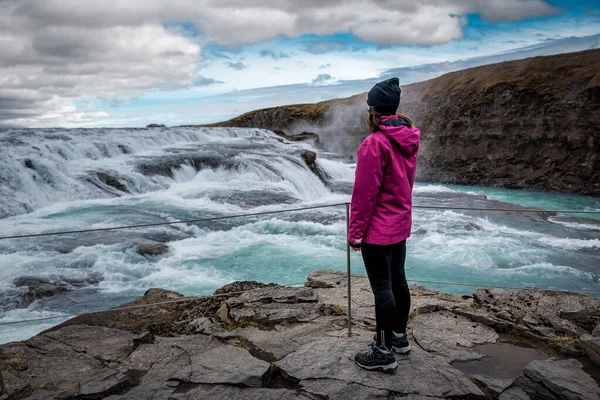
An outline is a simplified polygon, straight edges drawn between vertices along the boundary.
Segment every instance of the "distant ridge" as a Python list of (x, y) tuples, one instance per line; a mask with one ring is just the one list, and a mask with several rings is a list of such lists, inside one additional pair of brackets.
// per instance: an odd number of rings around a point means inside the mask
[[(423, 181), (575, 193), (600, 196), (600, 61), (600, 48), (581, 52), (531, 58), (482, 66), (450, 73), (427, 81), (404, 86), (400, 111), (411, 116), (423, 132), (419, 161), (418, 179)], [(327, 149), (351, 156), (368, 133), (364, 126), (365, 108), (365, 93), (354, 96), (311, 104), (292, 105), (257, 110), (211, 126), (255, 127), (296, 133), (310, 131), (318, 133)]]

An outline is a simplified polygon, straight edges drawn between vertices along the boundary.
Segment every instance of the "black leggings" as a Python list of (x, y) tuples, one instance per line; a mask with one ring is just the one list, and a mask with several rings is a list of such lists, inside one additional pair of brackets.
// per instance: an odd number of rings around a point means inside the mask
[(397, 333), (405, 333), (410, 309), (411, 298), (405, 274), (406, 240), (393, 245), (377, 245), (362, 243), (362, 255), (375, 300), (375, 307), (377, 338), (377, 345), (385, 345), (386, 348), (391, 349), (392, 329)]

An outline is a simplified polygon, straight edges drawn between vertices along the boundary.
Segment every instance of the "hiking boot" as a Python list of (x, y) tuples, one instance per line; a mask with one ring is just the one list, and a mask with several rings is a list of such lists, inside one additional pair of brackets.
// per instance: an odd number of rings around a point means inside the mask
[[(408, 341), (408, 337), (406, 334), (402, 337), (398, 337), (394, 334), (392, 334), (392, 347), (393, 351), (399, 354), (406, 354), (411, 351), (411, 347)], [(377, 339), (376, 333), (373, 338), (374, 344), (376, 343)]]
[(355, 361), (358, 366), (364, 369), (374, 371), (393, 372), (398, 366), (392, 351), (382, 349), (377, 346), (373, 345), (369, 351), (357, 353), (355, 356)]

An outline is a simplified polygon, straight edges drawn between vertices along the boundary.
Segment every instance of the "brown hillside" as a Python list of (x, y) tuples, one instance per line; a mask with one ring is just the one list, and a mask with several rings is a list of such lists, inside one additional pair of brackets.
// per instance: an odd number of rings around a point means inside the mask
[[(404, 86), (400, 110), (413, 118), (422, 131), (422, 143), (419, 159), (418, 179), (422, 181), (491, 186), (600, 195), (600, 50), (586, 51), (500, 63), (450, 73), (428, 81)], [(254, 111), (215, 126), (237, 126), (284, 130), (290, 133), (307, 130), (321, 134), (324, 143), (330, 150), (351, 156), (367, 133), (364, 126), (365, 108), (365, 94), (313, 104), (278, 107)]]

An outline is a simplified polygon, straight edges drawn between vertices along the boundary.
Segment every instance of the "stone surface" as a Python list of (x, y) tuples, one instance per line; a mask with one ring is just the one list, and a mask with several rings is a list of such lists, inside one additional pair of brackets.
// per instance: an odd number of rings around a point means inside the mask
[(597, 400), (600, 395), (600, 388), (593, 378), (581, 369), (583, 364), (573, 359), (563, 360), (549, 359), (544, 361), (536, 360), (527, 365), (522, 374), (515, 382), (515, 385), (521, 388), (532, 397), (544, 399), (593, 399)]
[(134, 341), (136, 335), (124, 331), (102, 327), (83, 325), (68, 326), (58, 330), (47, 333), (43, 335), (59, 342), (60, 344), (76, 348), (100, 360), (108, 362), (113, 361), (120, 361), (127, 357), (134, 349)]
[(590, 360), (597, 365), (600, 365), (600, 337), (593, 336), (589, 335), (585, 335), (579, 338), (582, 346), (584, 350), (587, 354)]
[(407, 356), (396, 357), (399, 365), (398, 371), (410, 371), (410, 373), (382, 374), (376, 374), (360, 369), (353, 361), (354, 354), (358, 351), (364, 351), (371, 338), (353, 338), (327, 338), (316, 340), (301, 347), (295, 352), (274, 364), (283, 371), (284, 375), (296, 380), (319, 379), (333, 379), (363, 385), (371, 388), (391, 391), (404, 394), (416, 394), (435, 397), (454, 396), (471, 396), (475, 398), (484, 398), (484, 395), (476, 385), (460, 372), (445, 362), (443, 358), (432, 355), (417, 347)]
[(499, 400), (530, 400), (530, 398), (527, 394), (523, 389), (516, 387), (515, 388), (511, 388), (502, 393), (499, 397)]
[(418, 315), (411, 321), (412, 335), (417, 343), (426, 351), (444, 356), (450, 363), (456, 361), (465, 361), (479, 359), (484, 355), (470, 349), (476, 344), (489, 343), (495, 343), (498, 338), (498, 334), (493, 330), (481, 324), (474, 323), (463, 317), (457, 316), (448, 312), (440, 312)]
[[(598, 338), (584, 333), (578, 342), (564, 333), (590, 332), (596, 313), (594, 299), (536, 290), (509, 292), (498, 290), (476, 291), (474, 297), (448, 294), (418, 286), (411, 286), (412, 304), (409, 328), (413, 349), (409, 355), (397, 355), (399, 369), (393, 374), (367, 372), (356, 366), (352, 358), (356, 352), (367, 350), (372, 340), (374, 320), (373, 297), (367, 277), (352, 275), (353, 337), (341, 337), (347, 330), (347, 278), (343, 272), (317, 271), (310, 275), (307, 286), (290, 288), (253, 282), (235, 282), (219, 290), (216, 297), (187, 298), (177, 293), (152, 288), (130, 305), (152, 305), (147, 308), (121, 310), (75, 318), (21, 343), (0, 345), (0, 364), (13, 400), (29, 396), (34, 399), (59, 398), (160, 399), (170, 400), (194, 398), (337, 399), (344, 398), (426, 400), (445, 398), (483, 399), (485, 395), (507, 399), (526, 399), (525, 390), (535, 399), (586, 398), (584, 393), (597, 393), (598, 387), (577, 361), (552, 360), (529, 364), (517, 381), (518, 387), (510, 387), (511, 381), (499, 379), (508, 366), (493, 358), (502, 356), (490, 350), (502, 330), (518, 337), (544, 339), (524, 342), (543, 346), (556, 342), (595, 350)], [(451, 365), (449, 361), (473, 360), (482, 356), (477, 349), (492, 358)], [(522, 373), (508, 354), (513, 363), (510, 377)], [(524, 354), (521, 366), (533, 360)], [(473, 381), (457, 369), (468, 371)]]
[(513, 380), (509, 379), (497, 379), (487, 376), (479, 375), (472, 376), (473, 381), (481, 387), (490, 394), (494, 396), (498, 396), (513, 384)]
[(30, 387), (32, 391), (42, 391), (53, 394), (45, 398), (60, 397), (65, 398), (78, 396), (85, 397), (103, 397), (128, 387), (132, 384), (126, 370), (117, 364), (111, 363), (105, 363), (89, 355), (66, 346), (53, 345), (57, 342), (46, 338), (52, 345), (48, 347), (39, 347), (44, 344), (42, 340), (36, 342), (37, 346), (31, 346), (21, 343), (10, 344), (2, 347), (3, 356), (5, 360), (10, 360), (11, 369), (7, 375), (17, 377), (20, 382), (26, 382)]
[(174, 400), (206, 400), (229, 399), (260, 400), (306, 400), (311, 398), (304, 395), (293, 390), (283, 389), (249, 388), (241, 388), (232, 386), (218, 385), (201, 385), (184, 393), (179, 393), (169, 396)]
[(269, 330), (260, 329), (256, 327), (250, 327), (237, 329), (232, 332), (237, 337), (246, 341), (252, 346), (262, 353), (265, 359), (273, 360), (279, 360), (288, 354), (298, 349), (299, 347), (316, 339), (324, 337), (338, 337), (346, 330), (339, 326), (345, 322), (333, 317), (320, 317), (319, 319), (310, 323), (294, 324), (283, 326), (278, 325)]
[(217, 311), (217, 318), (222, 322), (228, 322), (230, 321), (229, 314), (229, 308), (225, 302), (223, 302)]
[(389, 391), (372, 388), (359, 384), (331, 379), (308, 379), (300, 382), (301, 389), (313, 395), (320, 396), (317, 398), (325, 398), (329, 400), (348, 400), (349, 396), (353, 400), (387, 400), (389, 397)]
[[(198, 335), (161, 339), (155, 344), (143, 345), (133, 353), (125, 365), (129, 368), (142, 371), (147, 370), (150, 376), (157, 375), (162, 379), (151, 378), (155, 381), (176, 379), (184, 382), (212, 384), (224, 383), (254, 387), (260, 387), (263, 377), (269, 372), (270, 364), (252, 357), (246, 349), (226, 344), (210, 336)], [(177, 362), (168, 362), (172, 358)]]
[(596, 337), (600, 337), (600, 325), (597, 325), (594, 329), (592, 333), (593, 336)]

